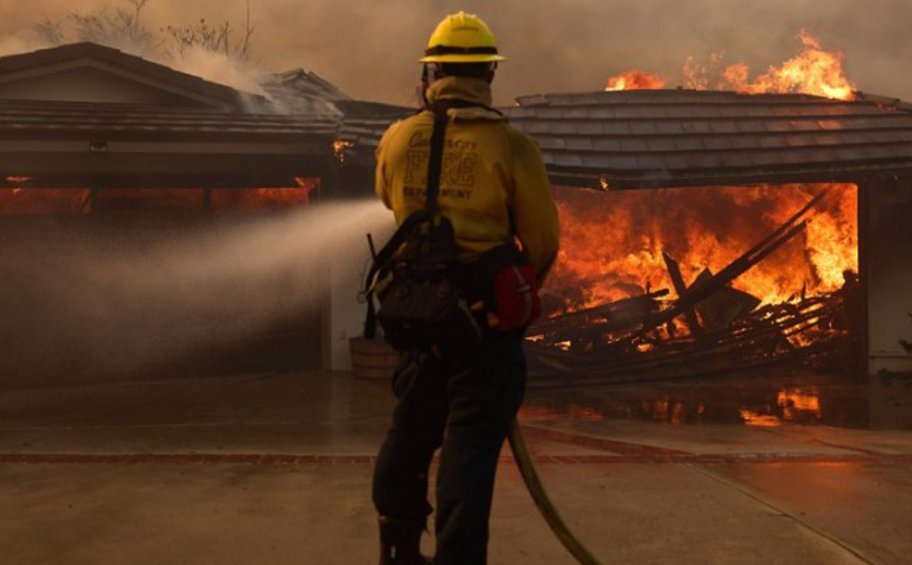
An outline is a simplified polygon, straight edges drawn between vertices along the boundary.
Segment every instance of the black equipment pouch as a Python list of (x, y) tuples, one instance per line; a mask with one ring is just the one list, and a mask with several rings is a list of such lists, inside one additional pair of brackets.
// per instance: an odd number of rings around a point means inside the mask
[[(445, 217), (436, 215), (445, 133), (447, 122), (446, 105), (433, 108), (435, 117), (431, 141), (425, 209), (417, 211), (406, 219), (376, 256), (367, 278), (365, 292), (368, 304), (368, 314), (365, 326), (365, 337), (374, 337), (375, 319), (383, 329), (385, 339), (398, 351), (437, 349), (437, 353), (445, 357), (454, 358), (464, 354), (480, 340), (481, 332), (459, 282), (458, 250), (452, 223)], [(374, 311), (374, 296), (380, 307)]]

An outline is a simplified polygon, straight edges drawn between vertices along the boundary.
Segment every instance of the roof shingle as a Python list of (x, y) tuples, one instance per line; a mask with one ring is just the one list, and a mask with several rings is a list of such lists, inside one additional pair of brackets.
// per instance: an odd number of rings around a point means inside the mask
[[(840, 101), (799, 94), (746, 95), (731, 92), (676, 90), (658, 90), (536, 95), (518, 98), (518, 107), (503, 110), (515, 126), (538, 140), (548, 139), (541, 147), (554, 182), (599, 188), (604, 180), (612, 187), (633, 188), (703, 184), (710, 182), (730, 184), (814, 179), (825, 181), (856, 179), (873, 171), (912, 171), (912, 106), (896, 100), (861, 94), (853, 101)], [(577, 116), (588, 116), (582, 123)], [(554, 137), (563, 138), (563, 146)]]

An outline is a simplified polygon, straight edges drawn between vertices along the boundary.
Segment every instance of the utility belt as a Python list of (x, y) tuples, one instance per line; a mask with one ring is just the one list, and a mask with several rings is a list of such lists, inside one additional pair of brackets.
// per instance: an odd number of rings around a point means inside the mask
[(487, 331), (512, 331), (526, 326), (541, 312), (534, 270), (514, 243), (510, 242), (494, 248), (468, 264), (460, 264), (453, 226), (449, 219), (436, 213), (445, 130), (447, 124), (446, 105), (433, 107), (435, 115), (428, 172), (426, 206), (406, 219), (380, 252), (376, 254), (364, 287), (368, 308), (364, 337), (374, 338), (378, 322), (386, 339), (398, 351), (430, 350), (444, 358), (457, 360), (469, 354)]
[(514, 244), (510, 243), (493, 248), (475, 260), (464, 264), (436, 261), (427, 257), (398, 257), (373, 274), (373, 283), (368, 290), (369, 307), (364, 336), (374, 338), (377, 324), (383, 329), (384, 337), (398, 351), (434, 350), (443, 357), (454, 358), (468, 354), (486, 333), (522, 330), (539, 316), (541, 310), (537, 282), (532, 267)]

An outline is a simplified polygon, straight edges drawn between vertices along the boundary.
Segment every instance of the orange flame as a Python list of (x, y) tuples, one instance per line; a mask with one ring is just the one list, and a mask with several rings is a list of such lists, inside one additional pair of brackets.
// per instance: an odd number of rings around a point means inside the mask
[(679, 261), (685, 282), (690, 285), (704, 268), (718, 272), (788, 219), (814, 195), (826, 188), (830, 193), (815, 209), (804, 231), (733, 282), (734, 287), (770, 303), (784, 302), (802, 293), (833, 291), (843, 286), (843, 271), (858, 269), (857, 238), (857, 187), (853, 184), (661, 189), (646, 195), (638, 191), (599, 192), (557, 188), (557, 201), (562, 224), (561, 247), (555, 267), (546, 284), (546, 290), (564, 299), (570, 308), (583, 308), (642, 294), (648, 289), (673, 288), (661, 253), (665, 252)]
[[(765, 74), (751, 80), (749, 67), (744, 63), (735, 63), (722, 68), (723, 53), (719, 52), (711, 54), (708, 63), (701, 64), (692, 57), (687, 58), (682, 71), (684, 87), (697, 90), (706, 90), (712, 88), (720, 90), (731, 90), (747, 94), (782, 93), (801, 93), (843, 100), (853, 100), (855, 85), (847, 78), (843, 66), (843, 53), (839, 51), (824, 51), (820, 41), (803, 28), (797, 35), (803, 46), (799, 53), (778, 66), (770, 66)], [(607, 90), (663, 88), (665, 81), (660, 77), (648, 74), (638, 69), (609, 78)]]
[(665, 82), (662, 78), (647, 73), (641, 70), (635, 69), (610, 77), (606, 83), (605, 91), (636, 90), (651, 90), (664, 88)]
[(798, 36), (804, 47), (802, 51), (778, 67), (771, 66), (766, 73), (750, 82), (747, 66), (741, 63), (727, 67), (723, 73), (724, 84), (730, 89), (749, 94), (772, 93), (802, 93), (849, 101), (854, 98), (855, 85), (848, 80), (843, 69), (843, 55), (840, 51), (832, 52), (823, 51), (819, 40), (802, 28)]
[(346, 157), (346, 152), (354, 146), (354, 143), (348, 141), (342, 140), (335, 140), (333, 143), (333, 148), (334, 154), (336, 158), (340, 164), (344, 164)]

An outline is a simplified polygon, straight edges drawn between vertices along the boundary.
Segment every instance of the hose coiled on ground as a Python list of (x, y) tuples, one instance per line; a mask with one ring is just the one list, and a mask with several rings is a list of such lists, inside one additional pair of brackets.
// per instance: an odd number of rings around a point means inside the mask
[(568, 551), (583, 565), (599, 565), (599, 561), (591, 553), (569, 529), (554, 506), (543, 486), (531, 459), (517, 420), (515, 418), (511, 424), (509, 435), (509, 442), (517, 465), (533, 500), (552, 531)]

